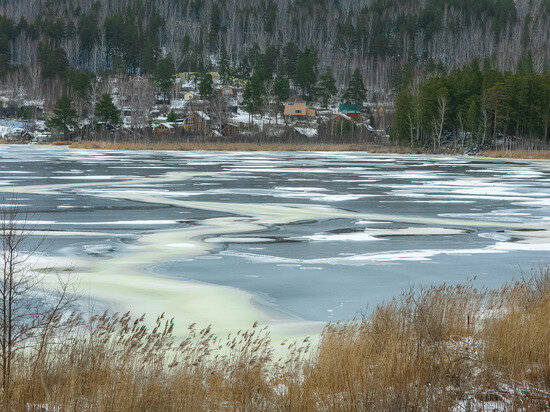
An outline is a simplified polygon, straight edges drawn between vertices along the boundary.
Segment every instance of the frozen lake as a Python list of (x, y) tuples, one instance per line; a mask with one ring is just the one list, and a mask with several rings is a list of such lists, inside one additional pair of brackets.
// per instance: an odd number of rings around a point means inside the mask
[(360, 311), (391, 298), (413, 285), (463, 282), (476, 276), (476, 284), (493, 287), (520, 276), (520, 271), (550, 263), (550, 161), (506, 161), (461, 157), (378, 155), (358, 153), (123, 152), (74, 150), (43, 146), (0, 146), (0, 188), (5, 204), (14, 192), (25, 210), (29, 209), (37, 235), (47, 235), (44, 264), (54, 265), (60, 273), (69, 266), (82, 294), (98, 307), (175, 316), (181, 331), (190, 323), (211, 324), (220, 332), (234, 331), (258, 320), (284, 336), (315, 332), (323, 322), (350, 319)]

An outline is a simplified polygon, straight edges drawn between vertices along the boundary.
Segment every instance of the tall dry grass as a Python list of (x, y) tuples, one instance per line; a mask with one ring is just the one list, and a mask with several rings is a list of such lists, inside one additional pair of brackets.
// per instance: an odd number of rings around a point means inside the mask
[(129, 315), (99, 315), (87, 320), (80, 318), (73, 329), (49, 341), (43, 354), (38, 358), (29, 353), (16, 359), (15, 389), (10, 410), (109, 411), (281, 411), (385, 410), (400, 411), (467, 409), (475, 410), (484, 404), (510, 410), (548, 410), (550, 406), (550, 270), (544, 269), (529, 277), (497, 290), (478, 290), (471, 284), (455, 286), (441, 285), (410, 291), (353, 321), (326, 325), (318, 345), (310, 347), (308, 341), (288, 343), (283, 358), (277, 358), (267, 330), (255, 325), (232, 336), (218, 337), (209, 329), (198, 330), (191, 325), (188, 337), (180, 343), (175, 341), (172, 332), (174, 321), (159, 317), (154, 328), (148, 329), (142, 319), (133, 320)]
[(529, 159), (550, 159), (550, 150), (491, 150), (489, 151), (484, 151), (479, 153), (480, 156), (498, 158), (506, 158)]
[[(183, 142), (179, 143), (171, 142), (147, 143), (141, 143), (125, 142), (119, 143), (100, 141), (83, 141), (70, 143), (70, 148), (87, 149), (122, 150), (170, 150), (177, 151), (181, 150), (186, 151), (204, 150), (213, 151), (363, 151), (373, 153), (383, 153), (416, 154), (427, 153), (426, 150), (405, 146), (391, 146), (377, 145), (368, 143), (364, 144), (349, 144), (345, 143), (339, 144), (317, 143), (304, 144), (292, 143), (264, 143), (242, 142)], [(436, 153), (445, 153), (443, 150)]]

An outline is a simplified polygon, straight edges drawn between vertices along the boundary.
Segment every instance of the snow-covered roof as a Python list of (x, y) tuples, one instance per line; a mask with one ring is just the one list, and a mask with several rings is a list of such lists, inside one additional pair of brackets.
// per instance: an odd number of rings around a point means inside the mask
[(197, 114), (205, 120), (208, 121), (212, 120), (211, 119), (208, 115), (201, 111), (194, 111), (196, 112), (192, 112)]
[(171, 103), (171, 108), (176, 109), (181, 109), (185, 107), (186, 103), (186, 101), (182, 99), (173, 99)]
[(168, 123), (158, 123), (160, 124), (156, 124), (155, 127), (162, 126), (167, 127), (165, 128), (171, 129), (174, 127)]
[(341, 117), (347, 120), (352, 121), (354, 120), (349, 116), (345, 114), (341, 113), (339, 114), (334, 118)]

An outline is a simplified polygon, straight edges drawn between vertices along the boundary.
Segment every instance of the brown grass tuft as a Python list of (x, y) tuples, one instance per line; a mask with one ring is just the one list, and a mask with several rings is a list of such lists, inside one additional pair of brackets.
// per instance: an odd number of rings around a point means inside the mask
[(357, 410), (445, 410), (460, 408), (476, 410), (490, 400), (493, 408), (516, 410), (549, 410), (550, 400), (550, 270), (544, 269), (530, 277), (496, 290), (479, 290), (470, 284), (454, 286), (442, 285), (410, 291), (387, 303), (379, 305), (371, 314), (349, 322), (326, 325), (318, 345), (310, 349), (308, 341), (287, 344), (284, 358), (276, 360), (268, 331), (255, 324), (251, 329), (223, 338), (218, 337), (208, 328), (199, 331), (192, 324), (187, 339), (176, 343), (172, 334), (173, 321), (159, 316), (153, 328), (146, 328), (142, 318), (134, 321), (128, 314), (96, 315), (55, 340), (49, 341), (46, 353), (37, 360), (31, 352), (14, 360), (17, 364), (11, 410), (39, 410), (46, 405), (48, 410), (148, 411), (245, 410), (302, 410), (306, 411)]

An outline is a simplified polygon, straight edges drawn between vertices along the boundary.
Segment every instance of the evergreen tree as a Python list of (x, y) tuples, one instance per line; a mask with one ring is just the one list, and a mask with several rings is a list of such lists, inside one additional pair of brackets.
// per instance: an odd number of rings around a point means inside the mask
[(42, 66), (42, 76), (45, 78), (52, 79), (64, 75), (69, 65), (66, 53), (62, 48), (51, 48), (47, 43), (40, 42), (38, 46), (38, 59)]
[(408, 144), (413, 145), (415, 137), (416, 127), (416, 121), (414, 107), (416, 103), (415, 98), (412, 94), (409, 89), (403, 89), (398, 95), (396, 101), (396, 113), (391, 133), (392, 140), (397, 141), (403, 144)]
[(283, 102), (287, 100), (290, 96), (290, 87), (288, 78), (281, 76), (276, 76), (274, 83), (274, 93), (276, 98), (278, 102)]
[(330, 67), (325, 74), (320, 78), (320, 82), (317, 88), (317, 96), (319, 100), (323, 105), (326, 109), (330, 100), (337, 94), (337, 90), (336, 81), (333, 76)]
[(117, 126), (122, 123), (120, 115), (120, 111), (114, 104), (111, 97), (108, 93), (104, 93), (100, 100), (96, 105), (95, 110), (95, 116), (101, 123), (106, 124), (112, 126)]
[(277, 114), (283, 111), (283, 104), (290, 96), (290, 86), (288, 78), (279, 75), (275, 78), (273, 86), (273, 90), (277, 106)]
[(231, 79), (231, 70), (229, 58), (227, 51), (223, 49), (221, 54), (220, 59), (218, 66), (218, 72), (219, 72), (222, 83), (226, 85), (230, 83)]
[(213, 93), (213, 79), (211, 74), (207, 72), (202, 75), (202, 76), (200, 80), (198, 88), (199, 88), (199, 93), (202, 99), (205, 100), (211, 98)]
[(155, 47), (151, 40), (147, 40), (144, 45), (143, 49), (141, 51), (141, 70), (143, 74), (148, 74), (154, 72), (156, 64), (157, 58)]
[(70, 70), (67, 74), (65, 81), (67, 86), (82, 99), (86, 99), (87, 98), (91, 88), (93, 76), (89, 73), (85, 71), (81, 70)]
[(346, 91), (344, 95), (344, 99), (355, 106), (355, 112), (360, 111), (362, 107), (363, 103), (366, 99), (366, 89), (364, 85), (362, 76), (359, 69), (355, 69)]
[(48, 127), (53, 128), (57, 128), (62, 129), (67, 136), (69, 129), (77, 125), (77, 114), (76, 110), (72, 106), (72, 100), (69, 96), (65, 95), (58, 99), (54, 108), (52, 117), (48, 121)]
[(243, 93), (242, 108), (252, 115), (260, 113), (264, 103), (264, 85), (261, 77), (255, 72), (247, 82), (245, 89)]
[(168, 113), (167, 118), (167, 122), (171, 123), (175, 123), (177, 121), (177, 117), (175, 112), (176, 111), (172, 110)]
[(296, 77), (295, 81), (297, 86), (302, 90), (302, 93), (307, 94), (311, 99), (312, 92), (317, 80), (317, 58), (314, 52), (307, 48), (303, 53), (301, 53), (298, 59), (296, 67)]
[(153, 81), (165, 96), (169, 93), (173, 85), (175, 80), (174, 65), (170, 55), (160, 60), (159, 60), (153, 72)]
[(289, 79), (295, 81), (296, 77), (296, 70), (298, 59), (300, 55), (300, 51), (297, 45), (294, 43), (289, 42), (285, 47), (283, 51), (283, 55), (284, 67), (287, 75)]
[(525, 55), (522, 56), (518, 62), (517, 67), (517, 74), (523, 75), (527, 75), (534, 74), (535, 72), (533, 62), (532, 52), (528, 51)]

